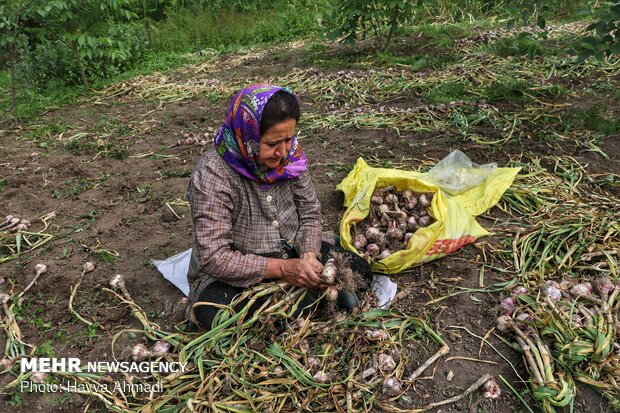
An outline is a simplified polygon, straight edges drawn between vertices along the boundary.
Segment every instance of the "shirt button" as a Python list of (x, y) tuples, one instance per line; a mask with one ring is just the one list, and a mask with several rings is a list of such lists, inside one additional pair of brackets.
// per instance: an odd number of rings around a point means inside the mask
[(267, 202), (270, 202), (268, 203), (272, 202), (273, 198), (271, 195), (268, 195), (266, 198)]
[(275, 219), (272, 223), (272, 225), (274, 228), (278, 228), (279, 224), (280, 223), (276, 220)]

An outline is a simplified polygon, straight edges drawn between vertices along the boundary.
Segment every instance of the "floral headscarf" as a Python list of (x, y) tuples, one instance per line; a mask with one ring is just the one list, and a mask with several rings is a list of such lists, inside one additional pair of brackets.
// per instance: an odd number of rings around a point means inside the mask
[(229, 165), (246, 178), (259, 182), (264, 189), (268, 189), (275, 181), (298, 177), (307, 167), (307, 160), (295, 136), (293, 136), (291, 147), (285, 160), (277, 168), (260, 171), (258, 163), (259, 156), (260, 122), (264, 107), (270, 98), (277, 92), (282, 90), (295, 96), (289, 89), (265, 84), (254, 84), (246, 87), (236, 94), (228, 108), (225, 121), (219, 130), (215, 138), (214, 144), (218, 152)]

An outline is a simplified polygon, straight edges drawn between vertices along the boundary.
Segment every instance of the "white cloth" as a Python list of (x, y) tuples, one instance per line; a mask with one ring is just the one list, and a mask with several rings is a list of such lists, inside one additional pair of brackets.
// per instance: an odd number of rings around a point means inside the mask
[(190, 289), (189, 283), (187, 277), (191, 256), (191, 248), (164, 260), (151, 260), (151, 264), (153, 264), (163, 276), (183, 292), (187, 296), (188, 296)]
[(397, 284), (393, 282), (390, 278), (384, 275), (379, 275), (375, 274), (373, 278), (372, 289), (377, 297), (378, 307), (384, 309), (389, 307), (397, 292)]

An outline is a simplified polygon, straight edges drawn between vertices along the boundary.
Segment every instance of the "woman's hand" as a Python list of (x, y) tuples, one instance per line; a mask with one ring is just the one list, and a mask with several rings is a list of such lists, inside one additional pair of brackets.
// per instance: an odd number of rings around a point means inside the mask
[(282, 277), (290, 284), (311, 289), (317, 289), (321, 284), (320, 272), (321, 264), (318, 260), (300, 258), (298, 259), (290, 259), (284, 260), (281, 268), (282, 272)]
[(315, 271), (319, 276), (319, 278), (323, 270), (323, 265), (318, 259), (316, 254), (312, 252), (308, 252), (301, 254), (301, 259), (308, 260), (311, 264), (313, 267)]
[(285, 259), (269, 258), (267, 268), (266, 278), (281, 278), (288, 282), (289, 284), (310, 289), (318, 289), (321, 285), (320, 273), (322, 269), (322, 264), (315, 258), (310, 257), (294, 259)]

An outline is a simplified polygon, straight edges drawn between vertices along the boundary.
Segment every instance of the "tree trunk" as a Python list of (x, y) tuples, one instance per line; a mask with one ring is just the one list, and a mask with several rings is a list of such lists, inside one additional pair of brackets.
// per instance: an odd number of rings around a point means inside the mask
[(16, 126), (18, 122), (17, 111), (17, 97), (16, 99), (17, 91), (16, 81), (15, 74), (15, 68), (17, 57), (16, 45), (17, 39), (17, 32), (19, 24), (19, 16), (17, 16), (13, 36), (12, 51), (11, 49), (10, 74), (11, 92), (12, 106), (13, 122)]
[(152, 33), (149, 22), (148, 15), (147, 17), (146, 1), (142, 0), (143, 12), (143, 17), (145, 29), (147, 33), (149, 48), (150, 49), (152, 49), (153, 45), (152, 37)]
[(17, 115), (17, 111), (16, 90), (15, 67), (16, 60), (15, 53), (15, 47), (13, 44), (13, 47), (10, 68), (10, 76), (11, 90), (12, 106), (13, 122), (16, 126), (18, 122)]
[(78, 68), (83, 85), (87, 88), (90, 86), (87, 78), (82, 64), (81, 57), (77, 49), (77, 45), (73, 42), (67, 43), (74, 54), (76, 59), (76, 63)]
[(394, 10), (394, 13), (392, 18), (389, 32), (382, 51), (385, 52), (389, 47), (394, 33), (397, 26), (397, 24), (398, 10)]
[(153, 42), (152, 35), (152, 31), (148, 22), (148, 21), (145, 20), (145, 29), (147, 33), (147, 34), (149, 49), (153, 49)]

